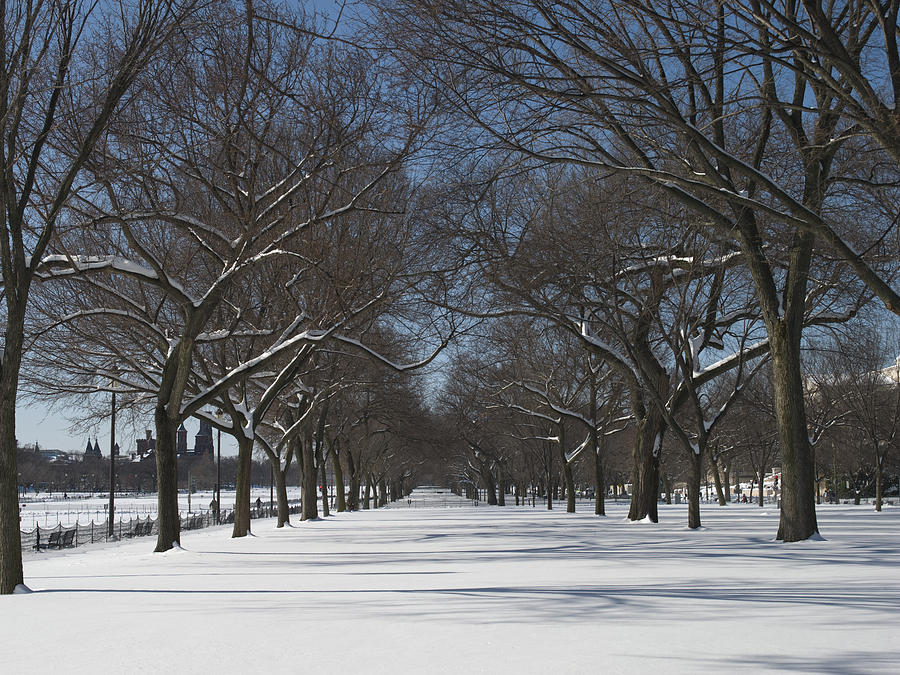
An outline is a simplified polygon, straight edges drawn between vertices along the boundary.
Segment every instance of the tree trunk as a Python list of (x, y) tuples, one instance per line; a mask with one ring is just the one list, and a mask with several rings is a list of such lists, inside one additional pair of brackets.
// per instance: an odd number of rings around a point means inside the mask
[(332, 447), (330, 451), (335, 484), (336, 504), (335, 502), (337, 512), (341, 513), (347, 510), (344, 488), (343, 470), (341, 464), (339, 448)]
[(366, 482), (364, 487), (363, 510), (370, 510), (371, 488), (371, 476), (366, 476)]
[(604, 473), (603, 454), (599, 447), (594, 454), (594, 475), (595, 497), (595, 515), (600, 515), (605, 516), (605, 504), (606, 482)]
[(731, 502), (731, 482), (730, 484), (731, 476), (730, 466), (727, 462), (723, 467), (723, 478), (726, 501), (729, 503)]
[(758, 493), (758, 505), (763, 508), (764, 504), (765, 495), (764, 486), (764, 469), (760, 469), (758, 476), (758, 484), (759, 488)]
[(876, 455), (875, 472), (876, 483), (875, 488), (875, 512), (882, 512), (883, 496), (883, 459)]
[(553, 470), (552, 449), (548, 441), (546, 444), (546, 462), (547, 466), (546, 471), (546, 496), (547, 510), (552, 510), (553, 506)]
[(662, 416), (656, 411), (655, 406), (651, 406), (644, 417), (638, 422), (634, 437), (632, 459), (633, 457), (632, 492), (631, 503), (628, 518), (632, 521), (638, 521), (648, 518), (655, 523), (659, 521), (657, 507), (659, 484), (659, 453), (665, 426)]
[(316, 430), (315, 445), (315, 460), (319, 470), (319, 487), (321, 496), (323, 517), (330, 516), (329, 507), (326, 462), (327, 454), (324, 448), (324, 435), (328, 412), (329, 402), (327, 399), (320, 413)]
[(805, 410), (800, 351), (800, 329), (789, 332), (782, 320), (770, 336), (775, 399), (775, 410), (782, 457), (782, 495), (780, 523), (777, 538), (786, 542), (801, 541), (809, 538), (818, 531), (815, 509), (814, 484), (814, 469), (812, 465)]
[(170, 420), (167, 414), (167, 406), (160, 401), (155, 410), (155, 419), (157, 438), (155, 452), (157, 472), (158, 507), (158, 536), (155, 552), (163, 552), (169, 550), (175, 545), (180, 543), (180, 523), (178, 501), (176, 443), (177, 422)]
[(317, 470), (316, 469), (312, 435), (308, 428), (300, 445), (300, 464), (302, 468), (301, 501), (301, 521), (318, 518)]
[(318, 459), (319, 469), (319, 486), (322, 505), (322, 511), (323, 517), (328, 517), (330, 514), (330, 510), (327, 477), (327, 469), (324, 456), (320, 456)]
[[(22, 351), (23, 333), (20, 329), (21, 321), (9, 316), (7, 320), (2, 368), (0, 368), (0, 390), (2, 397), (0, 404), (0, 594), (12, 594), (17, 585), (24, 584), (24, 577), (22, 561), (18, 493), (17, 449), (16, 436), (16, 401)], [(7, 299), (8, 307), (15, 304)]]
[(701, 528), (700, 499), (701, 477), (702, 473), (703, 459), (702, 452), (691, 452), (689, 459), (689, 466), (687, 478), (688, 504), (688, 527), (691, 529)]
[(497, 462), (497, 478), (498, 500), (498, 506), (505, 506), (505, 491), (503, 475), (502, 470), (502, 464), (499, 462)]
[(346, 455), (348, 463), (348, 470), (350, 475), (349, 488), (347, 494), (347, 510), (352, 511), (359, 511), (359, 506), (360, 484), (358, 472), (353, 457), (352, 451), (347, 451)]
[(253, 439), (240, 436), (238, 440), (238, 455), (234, 512), (233, 538), (248, 536), (251, 531), (251, 482)]
[(388, 496), (385, 477), (383, 476), (378, 480), (379, 490), (379, 507), (383, 507), (387, 505), (388, 501)]
[(576, 509), (575, 499), (574, 482), (572, 471), (571, 464), (566, 457), (566, 449), (567, 436), (564, 424), (559, 424), (558, 428), (559, 442), (558, 446), (559, 450), (559, 456), (562, 467), (566, 494), (567, 505), (566, 509), (568, 513), (575, 513)]
[(479, 472), (486, 491), (486, 500), (489, 505), (497, 505), (497, 498), (495, 478), (488, 461), (481, 461), (479, 464)]
[(276, 459), (274, 463), (273, 469), (275, 484), (275, 488), (277, 503), (277, 527), (281, 528), (290, 522), (290, 509), (286, 487), (286, 471), (282, 471), (280, 465), (280, 461)]
[(727, 502), (723, 486), (722, 477), (720, 473), (718, 462), (714, 459), (710, 459), (710, 466), (713, 473), (715, 488), (718, 501), (720, 506), (725, 506), (729, 503)]

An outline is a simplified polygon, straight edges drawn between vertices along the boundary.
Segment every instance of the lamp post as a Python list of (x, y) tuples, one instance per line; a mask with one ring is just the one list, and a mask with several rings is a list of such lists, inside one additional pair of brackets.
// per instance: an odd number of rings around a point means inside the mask
[[(221, 478), (220, 474), (221, 462), (221, 428), (217, 426), (217, 462), (216, 485), (216, 511), (215, 515), (217, 524), (220, 524), (221, 496)], [(222, 409), (217, 409), (215, 415), (220, 422), (224, 415)]]
[(108, 538), (114, 537), (115, 481), (116, 477), (115, 464), (115, 430), (116, 408), (116, 390), (117, 384), (115, 378), (117, 370), (114, 366), (113, 370), (114, 376), (111, 380), (111, 416), (110, 439), (110, 457), (109, 480), (108, 521)]

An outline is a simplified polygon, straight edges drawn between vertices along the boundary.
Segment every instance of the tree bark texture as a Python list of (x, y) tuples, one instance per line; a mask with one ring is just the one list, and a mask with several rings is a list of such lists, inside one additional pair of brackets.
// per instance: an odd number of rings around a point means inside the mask
[[(22, 561), (19, 515), (16, 428), (16, 397), (20, 368), (23, 339), (23, 332), (17, 328), (23, 323), (11, 318), (7, 323), (2, 366), (0, 370), (0, 446), (0, 594), (11, 594), (19, 584), (24, 584), (24, 575)], [(7, 301), (11, 312), (15, 304)]]
[(251, 532), (251, 476), (253, 440), (243, 437), (238, 437), (238, 455), (236, 485), (236, 494), (234, 508), (234, 523), (232, 537), (245, 537)]
[(155, 552), (163, 552), (171, 549), (175, 545), (180, 543), (180, 520), (178, 502), (178, 487), (176, 445), (177, 422), (170, 419), (166, 411), (168, 407), (159, 401), (155, 410), (155, 418), (157, 437), (155, 453), (157, 472), (158, 510), (158, 536)]
[(290, 509), (286, 486), (286, 471), (281, 471), (280, 462), (276, 460), (273, 470), (275, 483), (275, 488), (277, 504), (277, 527), (281, 528), (290, 523)]
[(689, 466), (687, 478), (688, 504), (688, 527), (691, 529), (701, 528), (700, 497), (701, 481), (703, 461), (703, 457), (702, 452), (691, 453), (689, 460)]
[(307, 431), (300, 446), (300, 461), (302, 481), (301, 488), (301, 521), (318, 518), (317, 473), (315, 462), (312, 434)]
[[(789, 331), (782, 321), (778, 323), (779, 328), (770, 336), (775, 399), (775, 411), (782, 456), (782, 499), (780, 523), (777, 538), (786, 542), (800, 541), (810, 538), (818, 531), (815, 508), (814, 479), (814, 468), (809, 444), (801, 366), (800, 343), (800, 329)], [(761, 481), (759, 488), (762, 496), (763, 486)]]
[(633, 463), (631, 503), (628, 518), (632, 521), (638, 521), (648, 518), (654, 523), (658, 522), (659, 456), (664, 428), (664, 422), (660, 413), (652, 405), (638, 422), (634, 437), (632, 455)]

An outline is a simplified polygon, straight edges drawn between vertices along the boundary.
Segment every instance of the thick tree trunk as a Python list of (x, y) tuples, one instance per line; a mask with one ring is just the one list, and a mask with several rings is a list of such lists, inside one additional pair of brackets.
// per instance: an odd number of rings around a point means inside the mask
[(155, 410), (155, 419), (157, 438), (155, 452), (157, 472), (158, 507), (158, 536), (155, 552), (163, 552), (169, 550), (175, 545), (180, 543), (180, 523), (178, 501), (176, 443), (177, 422), (170, 420), (166, 412), (167, 406), (159, 401)]
[(286, 487), (286, 472), (282, 471), (280, 467), (280, 462), (276, 461), (275, 467), (273, 467), (275, 483), (275, 488), (277, 504), (277, 527), (280, 528), (290, 523), (290, 509)]
[(565, 426), (561, 424), (558, 427), (559, 441), (558, 446), (560, 463), (562, 465), (567, 504), (567, 513), (575, 513), (575, 499), (574, 482), (571, 465), (567, 460), (566, 455), (567, 436)]
[(317, 469), (316, 471), (312, 434), (307, 431), (300, 447), (300, 464), (302, 468), (301, 501), (301, 521), (318, 518)]
[(367, 475), (364, 489), (363, 510), (370, 510), (371, 490), (371, 477)]
[(634, 437), (632, 458), (634, 466), (632, 477), (632, 494), (628, 520), (639, 521), (648, 518), (652, 522), (658, 522), (658, 513), (657, 506), (659, 486), (659, 454), (665, 427), (662, 416), (656, 411), (655, 406), (649, 408), (646, 415), (638, 422)]
[(605, 505), (606, 483), (603, 460), (603, 453), (599, 448), (594, 454), (594, 476), (595, 498), (595, 515), (601, 515), (605, 516)]
[(12, 594), (17, 585), (24, 584), (24, 577), (21, 548), (19, 503), (18, 496), (17, 446), (16, 437), (16, 400), (21, 358), (22, 334), (14, 317), (8, 319), (2, 366), (0, 370), (0, 392), (2, 396), (0, 403), (0, 594)]
[(497, 474), (498, 506), (505, 506), (505, 491), (504, 480), (502, 470), (502, 465), (499, 461), (497, 464)]
[(770, 336), (776, 419), (779, 435), (782, 463), (782, 492), (781, 517), (777, 538), (786, 542), (801, 541), (809, 538), (818, 531), (815, 509), (814, 482), (814, 470), (808, 436), (800, 352), (800, 328), (789, 333), (784, 322), (780, 322)]
[(251, 531), (251, 482), (252, 460), (253, 440), (242, 436), (238, 440), (238, 455), (234, 512), (233, 538), (243, 537), (248, 535)]
[(763, 508), (764, 504), (765, 497), (764, 482), (764, 469), (761, 469), (758, 475), (758, 483), (759, 487), (758, 494), (758, 505)]
[(481, 466), (481, 475), (485, 485), (487, 503), (490, 505), (497, 505), (497, 497), (495, 479), (491, 468), (485, 462)]
[(383, 507), (387, 505), (388, 501), (388, 494), (385, 479), (383, 475), (378, 481), (379, 489), (379, 507)]
[(576, 495), (574, 487), (574, 482), (571, 464), (567, 461), (564, 465), (564, 473), (567, 504), (567, 513), (576, 513)]
[(701, 528), (700, 500), (701, 478), (702, 474), (703, 458), (702, 453), (698, 452), (691, 452), (689, 459), (689, 466), (687, 478), (688, 504), (688, 527), (691, 529)]
[(360, 482), (359, 469), (354, 459), (352, 451), (348, 449), (345, 454), (347, 459), (349, 476), (349, 484), (347, 494), (347, 510), (352, 511), (358, 511), (360, 507), (360, 497), (361, 487)]

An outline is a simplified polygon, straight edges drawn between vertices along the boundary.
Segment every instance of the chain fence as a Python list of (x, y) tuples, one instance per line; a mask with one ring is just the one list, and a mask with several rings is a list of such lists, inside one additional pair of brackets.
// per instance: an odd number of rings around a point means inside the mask
[[(53, 527), (41, 527), (37, 525), (32, 531), (20, 531), (22, 551), (31, 551), (59, 550), (104, 542), (114, 542), (139, 537), (154, 535), (158, 533), (157, 518), (136, 516), (115, 520), (110, 533), (109, 521), (82, 523), (66, 526), (59, 524)], [(217, 517), (215, 511), (209, 510), (204, 512), (180, 516), (180, 531), (201, 529), (234, 522), (234, 510), (221, 510)], [(266, 502), (251, 507), (251, 519), (271, 517), (277, 515), (277, 504), (273, 502)], [(299, 514), (301, 510), (300, 500), (289, 502), (289, 514)]]

